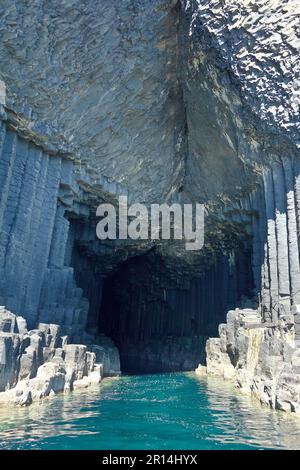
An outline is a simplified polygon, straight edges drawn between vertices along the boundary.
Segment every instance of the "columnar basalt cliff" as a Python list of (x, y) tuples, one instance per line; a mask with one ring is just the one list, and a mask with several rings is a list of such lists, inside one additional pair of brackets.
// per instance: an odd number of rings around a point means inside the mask
[[(69, 344), (87, 345), (85, 364), (96, 346), (113, 350), (111, 374), (118, 372), (115, 343), (120, 353), (121, 370), (132, 372), (191, 370), (205, 360), (205, 340), (217, 336), (220, 323), (220, 339), (207, 342), (207, 371), (236, 378), (236, 384), (253, 392), (258, 379), (263, 385), (258, 389), (263, 401), (283, 409), (298, 410), (299, 386), (296, 378), (283, 381), (282, 374), (296, 374), (300, 328), (300, 296), (299, 243), (300, 215), (299, 110), (299, 6), (292, 0), (280, 3), (270, 0), (249, 1), (155, 0), (150, 2), (106, 0), (70, 0), (49, 2), (4, 0), (0, 22), (1, 127), (0, 140), (0, 303), (5, 311), (28, 322), (23, 333), (15, 328), (7, 330), (6, 313), (0, 327), (1, 351), (0, 382), (3, 392), (23, 380), (22, 368), (24, 351), (35, 346), (27, 337), (42, 336), (43, 360), (34, 366), (26, 380), (36, 380), (54, 357), (60, 356), (58, 374), (67, 374), (68, 359), (60, 338), (50, 361), (46, 353), (52, 326), (59, 325), (61, 337), (68, 337)], [(99, 241), (96, 236), (96, 208), (102, 201), (117, 205), (118, 195), (127, 195), (129, 201), (146, 203), (205, 203), (205, 247), (197, 252), (185, 251), (184, 241), (129, 240)], [(263, 399), (267, 360), (278, 365), (269, 398)], [(34, 394), (34, 381), (20, 400)], [(13, 364), (12, 379), (7, 380), (8, 364)], [(228, 326), (224, 326), (227, 310), (239, 312), (228, 316)], [(281, 398), (283, 387), (293, 398)], [(19, 343), (18, 350), (9, 346), (11, 341)], [(41, 325), (48, 325), (47, 335)]]

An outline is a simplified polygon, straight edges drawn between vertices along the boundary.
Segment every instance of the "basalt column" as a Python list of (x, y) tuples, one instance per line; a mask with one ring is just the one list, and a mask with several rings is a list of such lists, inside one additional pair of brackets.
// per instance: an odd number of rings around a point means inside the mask
[(300, 300), (299, 238), (299, 162), (288, 157), (280, 159), (269, 168), (264, 169), (263, 181), (250, 196), (250, 202), (252, 213), (252, 234), (253, 240), (252, 247), (252, 262), (253, 274), (256, 286), (255, 291), (262, 308), (264, 321), (275, 323), (289, 319), (290, 315), (294, 314), (296, 338), (299, 339), (299, 321), (298, 312)]
[(170, 276), (162, 258), (155, 251), (133, 258), (122, 264), (109, 276), (105, 279), (102, 288), (102, 301), (99, 316), (99, 331), (114, 339), (120, 351), (123, 371), (136, 372), (149, 372), (187, 370), (193, 370), (199, 361), (199, 357), (204, 359), (204, 347), (206, 338), (217, 333), (218, 324), (224, 320), (227, 309), (235, 306), (239, 301), (241, 306), (250, 296), (253, 288), (251, 268), (246, 250), (236, 251), (222, 256), (200, 276), (180, 276), (180, 268), (175, 266)]
[(1, 188), (0, 201), (0, 304), (17, 314), (25, 316), (30, 328), (36, 327), (39, 322), (58, 323), (64, 327), (66, 333), (72, 334), (83, 330), (85, 326), (88, 304), (82, 297), (82, 290), (75, 285), (73, 268), (66, 264), (66, 253), (68, 245), (69, 223), (66, 217), (67, 206), (64, 201), (64, 196), (73, 180), (73, 164), (61, 156), (47, 153), (43, 148), (20, 136), (3, 120), (0, 125), (0, 184)]

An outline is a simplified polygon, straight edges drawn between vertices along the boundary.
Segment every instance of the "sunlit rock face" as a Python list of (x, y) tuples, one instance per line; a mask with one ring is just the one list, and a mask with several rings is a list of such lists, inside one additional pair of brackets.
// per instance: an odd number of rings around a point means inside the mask
[(257, 183), (257, 173), (271, 164), (276, 157), (297, 155), (299, 139), (299, 41), (296, 25), (299, 20), (299, 5), (294, 1), (280, 2), (269, 0), (257, 1), (229, 2), (192, 0), (182, 2), (182, 22), (184, 26), (183, 83), (188, 125), (187, 187), (192, 194), (204, 193), (206, 200), (218, 195), (225, 200), (245, 191)]
[[(294, 312), (296, 339), (300, 337), (298, 314), (300, 298), (299, 246), (300, 190), (298, 98), (299, 48), (296, 24), (299, 20), (299, 6), (293, 1), (226, 2), (193, 0), (177, 2), (169, 0), (141, 1), (75, 1), (32, 2), (4, 0), (0, 25), (1, 38), (0, 53), (2, 87), (0, 180), (2, 189), (0, 211), (0, 300), (10, 310), (26, 318), (31, 329), (41, 323), (58, 323), (76, 340), (84, 328), (112, 335), (131, 370), (138, 356), (144, 358), (138, 369), (186, 369), (192, 368), (203, 351), (205, 337), (217, 334), (217, 325), (230, 307), (257, 307), (264, 322), (282, 322)], [(200, 252), (187, 252), (181, 243), (143, 241), (100, 242), (96, 237), (95, 207), (101, 202), (117, 202), (117, 196), (127, 194), (132, 202), (201, 202), (206, 205), (205, 246)], [(163, 347), (168, 336), (174, 346), (165, 354)], [(109, 293), (118, 300), (116, 309), (110, 300)], [(162, 351), (163, 362), (155, 356), (155, 351)]]
[(17, 316), (0, 306), (0, 405), (9, 403), (21, 406), (27, 406), (36, 400), (40, 400), (58, 393), (70, 391), (77, 388), (86, 388), (93, 384), (98, 384), (104, 376), (120, 375), (120, 364), (118, 351), (110, 339), (103, 336), (99, 337), (86, 335), (85, 340), (87, 345), (77, 344), (68, 344), (69, 338), (63, 332), (60, 325), (41, 323), (33, 330), (28, 330), (26, 321), (23, 317)]
[(233, 1), (228, 1), (223, 4), (217, 0), (207, 1), (196, 0), (184, 2), (185, 9), (190, 19), (190, 35), (198, 37), (203, 49), (213, 48), (216, 55), (226, 66), (229, 80), (234, 84), (240, 96), (262, 123), (270, 128), (283, 130), (298, 143), (299, 135), (299, 88), (297, 83), (299, 78), (299, 33), (296, 26), (299, 19), (299, 3), (295, 0), (280, 2), (273, 0), (260, 0), (256, 2), (244, 0), (238, 4)]

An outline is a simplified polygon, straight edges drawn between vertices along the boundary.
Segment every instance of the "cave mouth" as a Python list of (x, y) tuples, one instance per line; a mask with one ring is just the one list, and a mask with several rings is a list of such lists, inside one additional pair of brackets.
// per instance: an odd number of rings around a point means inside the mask
[(152, 252), (134, 257), (122, 263), (102, 281), (100, 306), (98, 312), (98, 332), (113, 339), (120, 352), (121, 367), (122, 373), (135, 374), (187, 371), (195, 370), (199, 363), (205, 363), (205, 345), (207, 338), (218, 336), (218, 325), (225, 321), (227, 310), (237, 306), (237, 299), (249, 298), (252, 287), (251, 268), (247, 252), (243, 252), (233, 261), (224, 256), (203, 275), (193, 278), (178, 275), (179, 268), (175, 266), (171, 272), (166, 270), (163, 260)]
[[(184, 314), (176, 309), (176, 303), (183, 305), (183, 291), (179, 290), (159, 288), (151, 278), (147, 284), (143, 284), (142, 279), (141, 268), (146, 259), (142, 256), (123, 264), (114, 274), (105, 278), (102, 288), (102, 297), (99, 315), (99, 332), (113, 339), (119, 350), (122, 374), (139, 374), (184, 371), (192, 370), (204, 359), (205, 341), (208, 337), (195, 332), (196, 320), (188, 317), (184, 319)], [(145, 271), (144, 276), (148, 277)]]

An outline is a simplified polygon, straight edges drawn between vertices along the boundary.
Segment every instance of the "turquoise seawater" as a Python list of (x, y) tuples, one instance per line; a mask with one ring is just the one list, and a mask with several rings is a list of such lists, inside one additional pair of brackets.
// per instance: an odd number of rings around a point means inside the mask
[(221, 380), (200, 378), (192, 373), (167, 374), (132, 376), (125, 376), (114, 379), (107, 379), (98, 386), (79, 392), (58, 396), (25, 409), (0, 408), (0, 449), (146, 449), (268, 449), (281, 448), (300, 449), (300, 419), (286, 414), (261, 407), (249, 398), (242, 395), (229, 384)]

